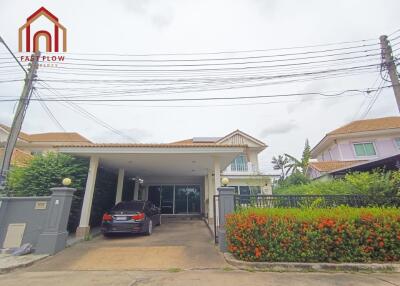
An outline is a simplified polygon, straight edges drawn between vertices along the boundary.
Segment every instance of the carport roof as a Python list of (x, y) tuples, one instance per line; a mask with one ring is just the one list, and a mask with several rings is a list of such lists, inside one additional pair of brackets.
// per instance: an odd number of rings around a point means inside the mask
[(54, 145), (54, 147), (58, 147), (63, 148), (61, 147), (76, 148), (88, 148), (92, 147), (109, 148), (119, 148), (117, 147), (126, 148), (191, 148), (195, 147), (210, 148), (219, 148), (236, 147), (243, 148), (248, 146), (244, 145), (220, 144), (198, 144), (200, 143), (192, 144), (186, 144), (164, 143), (90, 143), (86, 144), (78, 144), (58, 145)]
[(191, 145), (185, 144), (181, 145), (171, 144), (108, 144), (86, 144), (59, 146), (54, 146), (58, 151), (64, 153), (87, 157), (95, 156), (99, 157), (102, 165), (114, 169), (120, 168), (125, 169), (128, 175), (149, 176), (203, 176), (207, 174), (207, 170), (214, 170), (214, 161), (218, 159), (221, 169), (225, 169), (232, 161), (237, 156), (245, 151), (248, 145), (206, 144), (200, 144)]

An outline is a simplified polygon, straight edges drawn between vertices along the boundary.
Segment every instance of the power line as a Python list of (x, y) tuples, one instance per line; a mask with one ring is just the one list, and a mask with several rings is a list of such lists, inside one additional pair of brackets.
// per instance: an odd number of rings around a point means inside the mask
[(345, 45), (350, 44), (363, 43), (362, 45), (340, 48), (343, 49), (351, 49), (357, 47), (363, 47), (372, 45), (374, 44), (366, 44), (369, 42), (376, 41), (376, 39), (370, 39), (351, 41), (346, 41), (331, 43), (320, 44), (300, 46), (287, 47), (266, 49), (257, 49), (229, 51), (205, 52), (197, 52), (175, 53), (158, 53), (136, 54), (129, 54), (107, 53), (67, 53), (73, 55), (93, 55), (100, 56), (98, 55), (111, 56), (129, 56), (140, 57), (163, 56), (178, 56), (201, 55), (229, 54), (246, 53), (255, 53), (273, 51), (290, 50), (310, 48), (323, 47), (339, 45)]
[[(270, 95), (245, 96), (231, 97), (213, 97), (191, 98), (172, 98), (150, 99), (67, 99), (56, 99), (52, 98), (50, 99), (46, 98), (38, 99), (30, 99), (33, 101), (41, 101), (56, 102), (60, 101), (69, 102), (98, 102), (102, 101), (107, 102), (168, 102), (191, 101), (203, 101), (226, 100), (253, 99), (260, 98), (290, 97), (292, 96), (315, 95), (319, 95), (329, 97), (342, 95), (348, 93), (364, 93), (374, 91), (369, 89), (364, 90), (358, 89), (349, 89), (340, 92), (330, 93), (313, 92), (299, 93), (278, 94)], [(18, 101), (18, 99), (2, 99), (0, 101), (7, 102), (7, 101), (11, 102)], [(380, 88), (382, 89), (391, 87), (393, 86), (384, 86)]]
[[(57, 127), (65, 132), (66, 132), (66, 130), (56, 118), (44, 101), (39, 101), (42, 107), (48, 115), (53, 122)], [(34, 95), (41, 99), (40, 95), (38, 93), (34, 88), (33, 91)]]
[(5, 46), (8, 51), (12, 56), (20, 67), (22, 68), (25, 73), (26, 76), (28, 73), (27, 71), (16, 57), (9, 47), (8, 46), (2, 37), (0, 35), (0, 42)]
[[(210, 58), (206, 58), (170, 59), (125, 59), (127, 58), (119, 59), (121, 58), (110, 59), (109, 57), (105, 58), (80, 58), (68, 57), (68, 60), (76, 61), (103, 62), (198, 62), (203, 61), (207, 62), (212, 61), (220, 61), (243, 60), (255, 59), (272, 58), (278, 58), (283, 57), (303, 55), (319, 53), (324, 53), (334, 51), (343, 50), (341, 49), (329, 49), (327, 50), (311, 51), (296, 53), (277, 54), (267, 55), (263, 55), (239, 57)], [(297, 58), (294, 60), (303, 59), (318, 58), (338, 56), (365, 53), (378, 50), (378, 47), (374, 49), (367, 49), (352, 51), (337, 53), (322, 55), (316, 55), (305, 57)], [(361, 46), (363, 47), (374, 46), (379, 44), (372, 44), (374, 45)], [(284, 60), (293, 60), (293, 57), (288, 59), (281, 59)]]
[[(89, 119), (112, 132), (115, 134), (120, 136), (131, 141), (135, 142), (136, 140), (120, 131), (116, 129), (107, 123), (103, 121), (85, 109), (78, 105), (72, 102), (67, 102), (65, 99), (59, 100), (69, 105), (70, 109), (78, 113), (88, 119)], [(48, 85), (47, 90), (48, 90), (57, 96), (60, 96), (62, 99), (62, 96), (54, 91), (53, 92), (51, 88), (47, 83), (43, 83), (47, 85)], [(38, 83), (43, 87), (45, 86), (41, 83)]]

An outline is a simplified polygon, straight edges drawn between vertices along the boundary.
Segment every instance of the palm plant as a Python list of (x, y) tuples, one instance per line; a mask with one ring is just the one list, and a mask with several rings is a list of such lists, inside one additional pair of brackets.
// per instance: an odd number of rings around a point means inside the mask
[(289, 163), (289, 160), (286, 156), (282, 155), (278, 155), (278, 157), (273, 156), (272, 159), (271, 163), (273, 164), (273, 169), (276, 170), (280, 170), (281, 172), (281, 179), (285, 179), (285, 177), (287, 173), (288, 172), (284, 170), (287, 168), (287, 164)]
[(285, 156), (288, 160), (287, 168), (287, 172), (293, 173), (299, 171), (303, 174), (306, 175), (308, 168), (309, 163), (311, 156), (311, 150), (308, 139), (306, 139), (304, 149), (302, 154), (302, 158), (300, 160), (296, 158), (295, 157), (285, 153)]

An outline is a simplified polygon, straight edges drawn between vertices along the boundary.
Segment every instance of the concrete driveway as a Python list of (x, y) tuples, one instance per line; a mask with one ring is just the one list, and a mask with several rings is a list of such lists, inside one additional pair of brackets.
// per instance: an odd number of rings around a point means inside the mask
[(128, 235), (109, 238), (105, 238), (102, 236), (97, 237), (90, 241), (79, 243), (33, 266), (29, 271), (100, 270), (161, 270), (182, 269), (212, 269), (226, 267), (227, 265), (223, 257), (218, 251), (213, 243), (213, 239), (208, 229), (203, 221), (199, 220), (190, 220), (186, 221), (177, 221), (165, 223), (158, 227), (154, 228), (154, 233), (150, 236), (136, 235)]

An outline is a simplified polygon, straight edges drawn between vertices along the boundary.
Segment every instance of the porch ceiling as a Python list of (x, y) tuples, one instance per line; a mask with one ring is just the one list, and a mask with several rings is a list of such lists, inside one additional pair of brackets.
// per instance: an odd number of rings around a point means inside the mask
[(85, 148), (60, 148), (59, 152), (67, 153), (79, 156), (89, 157), (92, 156), (98, 156), (100, 160), (100, 164), (112, 169), (125, 168), (127, 175), (146, 176), (203, 176), (207, 174), (208, 170), (214, 170), (214, 160), (216, 159), (220, 161), (221, 170), (225, 169), (232, 161), (235, 157), (244, 151), (244, 148), (234, 147), (236, 148), (213, 148), (210, 150), (195, 148), (192, 151), (187, 149), (183, 150), (179, 149), (175, 150), (169, 148), (168, 150), (137, 150), (128, 148), (128, 149), (115, 148), (104, 150)]

